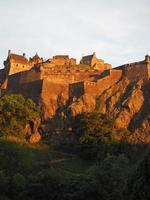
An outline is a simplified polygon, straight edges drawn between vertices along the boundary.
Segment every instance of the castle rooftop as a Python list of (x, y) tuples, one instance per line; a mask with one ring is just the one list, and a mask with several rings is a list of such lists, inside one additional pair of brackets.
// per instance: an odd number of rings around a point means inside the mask
[(52, 57), (55, 59), (63, 59), (61, 58), (65, 59), (69, 59), (69, 56), (67, 55), (57, 55)]
[(26, 55), (19, 55), (10, 53), (8, 56), (9, 59), (14, 60), (14, 61), (19, 63), (26, 64), (28, 63), (28, 59), (24, 56)]

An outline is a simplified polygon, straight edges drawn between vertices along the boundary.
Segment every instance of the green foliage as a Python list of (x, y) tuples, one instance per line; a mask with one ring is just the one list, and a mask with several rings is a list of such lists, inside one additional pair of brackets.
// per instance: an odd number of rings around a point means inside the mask
[[(139, 158), (143, 158), (143, 153), (148, 146), (129, 144), (127, 140), (128, 132), (123, 129), (115, 130), (113, 121), (107, 115), (94, 112), (92, 113), (82, 113), (75, 118), (73, 125), (73, 129), (76, 135), (76, 142), (68, 144), (64, 143), (65, 148), (56, 148), (42, 144), (32, 146), (28, 144), (21, 144), (9, 141), (5, 137), (0, 138), (0, 199), (7, 200), (11, 199), (18, 200), (46, 200), (50, 199), (61, 200), (100, 200), (114, 200), (118, 199), (125, 200), (129, 199), (132, 200), (136, 199), (143, 200), (149, 199), (149, 190), (150, 180), (149, 182), (150, 173), (149, 154), (139, 162)], [(11, 95), (3, 97), (0, 101), (0, 125), (4, 125), (0, 129), (2, 135), (17, 134), (22, 133), (23, 128), (27, 121), (32, 120), (39, 115), (39, 110), (35, 104), (30, 100), (25, 100), (21, 95)], [(124, 139), (117, 142), (116, 136)], [(15, 124), (18, 126), (18, 130), (15, 129)]]
[(101, 100), (99, 96), (96, 100), (95, 111), (98, 111), (100, 107), (101, 103)]
[[(87, 150), (89, 156), (92, 149), (94, 156), (94, 150), (101, 159), (98, 158), (94, 161), (86, 161), (77, 156), (78, 152), (73, 154), (69, 149), (67, 153), (62, 151), (62, 149), (56, 150), (56, 148), (43, 144), (31, 146), (28, 144), (21, 144), (6, 140), (0, 138), (0, 199), (29, 200), (53, 199), (60, 200), (94, 200), (92, 199), (99, 200), (99, 199), (106, 200), (114, 200), (118, 199), (125, 200), (129, 199), (129, 196), (134, 197), (130, 199), (146, 199), (149, 194), (149, 160), (148, 154), (140, 163), (140, 167), (138, 160), (143, 157), (143, 153), (146, 147), (144, 148), (139, 145), (135, 146), (126, 144), (112, 145), (112, 143), (107, 144), (103, 143), (88, 143), (81, 146), (87, 147), (88, 151)], [(127, 195), (124, 195), (124, 191), (127, 184)], [(132, 177), (132, 181), (127, 180)]]
[(9, 184), (10, 179), (9, 178), (3, 170), (1, 170), (0, 173), (0, 194), (3, 194), (8, 192), (9, 190), (8, 184)]
[(73, 125), (73, 129), (75, 133), (77, 140), (78, 140), (82, 143), (85, 143), (99, 141), (104, 141), (108, 142), (112, 141), (113, 137), (113, 120), (111, 119), (105, 114), (100, 113), (96, 112), (91, 112), (93, 113), (83, 113), (76, 116)]
[(16, 195), (18, 192), (21, 192), (25, 189), (26, 185), (26, 180), (24, 176), (22, 174), (18, 173), (14, 175), (12, 179), (12, 183), (11, 183), (12, 185), (12, 189)]
[(1, 98), (0, 101), (0, 136), (7, 136), (9, 135), (22, 136), (25, 134), (24, 131), (25, 125), (26, 125), (28, 121), (33, 120), (38, 116), (39, 116), (40, 112), (39, 108), (36, 105), (31, 99), (24, 99), (24, 97), (20, 95), (14, 94), (10, 94), (12, 95), (7, 95)]
[[(110, 199), (122, 199), (122, 193), (125, 187), (127, 179), (128, 167), (129, 160), (128, 159), (125, 155), (113, 156), (115, 155), (108, 155), (98, 167), (94, 170), (93, 171), (95, 179), (96, 179), (98, 184), (103, 185), (104, 190), (107, 191), (107, 198)], [(109, 194), (108, 192), (109, 190)]]

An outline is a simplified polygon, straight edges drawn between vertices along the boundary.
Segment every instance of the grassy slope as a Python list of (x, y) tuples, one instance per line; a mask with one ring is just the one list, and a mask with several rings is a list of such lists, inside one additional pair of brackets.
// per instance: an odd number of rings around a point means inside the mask
[(44, 170), (48, 171), (52, 169), (54, 169), (62, 174), (66, 174), (79, 175), (85, 172), (90, 167), (92, 163), (89, 163), (80, 159), (80, 158), (75, 155), (70, 154), (59, 151), (55, 151), (54, 148), (49, 146), (45, 144), (30, 145), (26, 144), (20, 144), (16, 142), (15, 142), (2, 139), (0, 141), (0, 169), (5, 170), (9, 173), (21, 173), (25, 175), (30, 174), (35, 174), (39, 173)]

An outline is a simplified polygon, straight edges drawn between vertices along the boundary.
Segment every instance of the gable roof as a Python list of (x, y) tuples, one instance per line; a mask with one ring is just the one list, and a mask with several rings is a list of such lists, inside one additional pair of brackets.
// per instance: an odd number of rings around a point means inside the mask
[(32, 60), (36, 60), (40, 59), (40, 58), (37, 53), (32, 57)]
[(16, 62), (24, 64), (28, 64), (28, 59), (21, 55), (14, 54), (10, 54), (8, 57), (8, 59), (13, 60)]
[(93, 57), (93, 53), (92, 55), (84, 56), (82, 58), (83, 62), (84, 61), (90, 60), (91, 61)]

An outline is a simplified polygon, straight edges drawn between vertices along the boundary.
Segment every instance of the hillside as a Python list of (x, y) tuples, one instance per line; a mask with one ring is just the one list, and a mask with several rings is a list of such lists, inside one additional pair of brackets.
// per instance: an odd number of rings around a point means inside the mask
[(93, 111), (95, 108), (99, 112), (106, 113), (110, 115), (114, 120), (115, 118), (115, 123), (116, 127), (123, 128), (127, 129), (132, 132), (131, 138), (132, 142), (150, 142), (150, 104), (149, 100), (150, 94), (150, 85), (149, 81), (139, 80), (131, 81), (127, 78), (123, 78), (115, 84), (111, 86), (107, 89), (95, 99), (92, 94), (83, 95), (82, 97), (75, 102), (71, 103), (68, 108), (73, 116), (81, 112), (86, 112)]
[(95, 52), (94, 54), (82, 57), (79, 65), (71, 58), (67, 55), (57, 55), (45, 61), (37, 55), (28, 60), (25, 56), (14, 54), (9, 51), (6, 61), (4, 62), (5, 66), (0, 72), (1, 92), (1, 96), (12, 93), (17, 93), (21, 94), (26, 98), (31, 98), (40, 106), (42, 113), (42, 123), (43, 132), (50, 135), (57, 132), (60, 134), (71, 130), (71, 124), (74, 117), (78, 114), (84, 112), (90, 112), (95, 111), (101, 113), (107, 113), (111, 118), (115, 120), (115, 124), (116, 128), (121, 128), (126, 129), (131, 132), (130, 139), (133, 143), (146, 142), (150, 142), (150, 104), (149, 100), (150, 94), (150, 84), (149, 80), (150, 76), (150, 56), (146, 55), (143, 61), (127, 64), (114, 68), (113, 68), (103, 60), (97, 58)]

